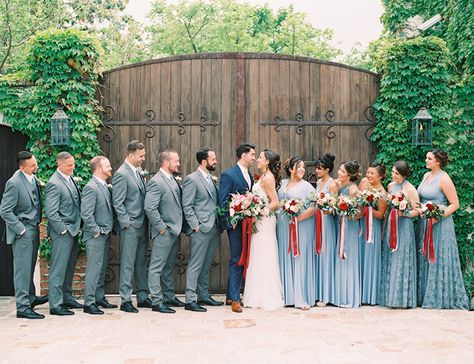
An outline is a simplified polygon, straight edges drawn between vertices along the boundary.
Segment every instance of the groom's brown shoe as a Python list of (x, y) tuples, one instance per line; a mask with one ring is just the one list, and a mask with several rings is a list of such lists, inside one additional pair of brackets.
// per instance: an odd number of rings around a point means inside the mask
[(239, 301), (232, 301), (231, 308), (233, 312), (240, 313), (242, 312), (242, 309)]
[[(226, 299), (225, 304), (225, 305), (230, 306), (231, 306), (233, 301), (230, 299)], [(242, 303), (242, 299), (239, 299), (239, 300), (240, 305), (244, 304)]]

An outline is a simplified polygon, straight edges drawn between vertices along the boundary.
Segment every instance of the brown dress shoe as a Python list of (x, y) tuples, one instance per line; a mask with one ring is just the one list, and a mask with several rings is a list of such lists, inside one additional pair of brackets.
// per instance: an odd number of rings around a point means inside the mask
[[(226, 299), (225, 301), (225, 305), (230, 306), (231, 306), (233, 301), (230, 299)], [(240, 300), (238, 302), (241, 304), (239, 305), (243, 305), (242, 299), (238, 299)]]
[(239, 301), (232, 301), (231, 307), (233, 312), (240, 313), (242, 312), (242, 309)]

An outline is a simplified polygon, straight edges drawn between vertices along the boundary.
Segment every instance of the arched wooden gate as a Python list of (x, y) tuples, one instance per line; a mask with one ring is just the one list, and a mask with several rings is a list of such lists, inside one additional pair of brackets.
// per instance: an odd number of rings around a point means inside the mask
[[(309, 162), (328, 151), (336, 155), (336, 163), (348, 158), (357, 159), (365, 169), (372, 157), (374, 150), (367, 137), (374, 125), (372, 105), (378, 94), (378, 78), (376, 74), (344, 65), (310, 58), (258, 53), (218, 53), (189, 55), (159, 59), (132, 65), (105, 72), (101, 92), (101, 103), (105, 110), (103, 127), (100, 136), (102, 150), (110, 159), (114, 169), (118, 168), (125, 156), (126, 143), (137, 138), (146, 144), (147, 158), (144, 167), (152, 174), (158, 170), (157, 161), (159, 150), (165, 147), (173, 147), (179, 152), (181, 159), (181, 170), (184, 176), (196, 168), (195, 153), (201, 146), (210, 146), (216, 149), (219, 160), (217, 175), (235, 162), (235, 146), (243, 140), (257, 144), (257, 149), (270, 148), (280, 154), (282, 160), (298, 154)], [(227, 238), (224, 234), (211, 271), (211, 285), (214, 290), (223, 291), (227, 284), (228, 248)], [(115, 293), (118, 289), (119, 243), (114, 240), (108, 272), (108, 290)], [(183, 291), (185, 286), (185, 269), (189, 254), (187, 237), (183, 237), (176, 273), (177, 290)], [(310, 168), (308, 179), (315, 180)]]

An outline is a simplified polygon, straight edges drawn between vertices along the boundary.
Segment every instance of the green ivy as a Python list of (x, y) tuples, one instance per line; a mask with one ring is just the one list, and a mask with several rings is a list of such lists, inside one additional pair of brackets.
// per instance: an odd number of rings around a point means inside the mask
[[(68, 151), (73, 155), (76, 161), (75, 175), (83, 180), (78, 185), (83, 186), (91, 176), (89, 161), (93, 156), (101, 154), (97, 136), (101, 124), (100, 115), (100, 107), (96, 97), (96, 89), (100, 75), (99, 68), (100, 47), (95, 38), (84, 32), (74, 29), (46, 31), (38, 34), (30, 41), (27, 62), (28, 68), (20, 73), (8, 75), (0, 78), (0, 109), (4, 115), (5, 121), (11, 125), (13, 129), (27, 135), (29, 139), (28, 148), (37, 158), (39, 167), (38, 176), (42, 181), (47, 181), (56, 169), (56, 155), (61, 151)], [(71, 123), (71, 144), (66, 147), (53, 147), (50, 143), (50, 120), (58, 106), (62, 106), (70, 119)]]
[(419, 184), (425, 171), (425, 154), (431, 147), (412, 147), (412, 136), (411, 121), (420, 107), (426, 106), (434, 120), (433, 135), (433, 146), (440, 147), (448, 152), (452, 163), (445, 168), (455, 183), (460, 200), (460, 208), (454, 216), (461, 260), (465, 275), (466, 288), (470, 294), (474, 295), (474, 277), (471, 264), (474, 260), (474, 253), (472, 241), (474, 188), (473, 181), (474, 162), (472, 156), (472, 101), (474, 97), (472, 78), (466, 78), (461, 83), (452, 73), (451, 55), (445, 41), (439, 38), (431, 36), (414, 38), (408, 40), (388, 39), (380, 49), (376, 63), (382, 77), (379, 97), (374, 106), (377, 124), (371, 137), (378, 151), (377, 159), (390, 166), (398, 159), (405, 159), (414, 171), (411, 181), (415, 186)]

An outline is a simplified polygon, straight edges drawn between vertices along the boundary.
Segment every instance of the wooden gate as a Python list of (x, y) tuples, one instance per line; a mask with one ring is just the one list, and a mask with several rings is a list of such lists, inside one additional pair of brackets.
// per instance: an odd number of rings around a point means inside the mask
[[(115, 171), (124, 160), (127, 141), (139, 138), (146, 146), (147, 158), (144, 167), (153, 174), (158, 170), (157, 159), (160, 148), (174, 147), (180, 154), (182, 175), (188, 174), (196, 168), (195, 153), (201, 146), (210, 146), (216, 149), (219, 162), (217, 174), (235, 164), (235, 146), (244, 140), (256, 144), (258, 151), (268, 147), (279, 153), (282, 160), (298, 155), (311, 162), (326, 151), (336, 155), (336, 164), (347, 158), (357, 159), (366, 168), (374, 153), (373, 147), (367, 138), (374, 125), (372, 105), (378, 94), (378, 78), (376, 74), (344, 65), (310, 58), (270, 54), (242, 53), (218, 53), (189, 55), (160, 59), (136, 64), (105, 72), (101, 90), (101, 103), (105, 110), (103, 127), (100, 136), (102, 150), (110, 159)], [(229, 252), (227, 237), (224, 233), (211, 272), (211, 288), (217, 292), (226, 289)], [(185, 287), (185, 269), (189, 255), (188, 239), (183, 236), (176, 272), (177, 289), (182, 292)], [(119, 243), (114, 239), (108, 275), (108, 290), (115, 293), (118, 289)], [(310, 168), (308, 179), (314, 182), (314, 176)]]
[[(0, 123), (0, 199), (3, 194), (6, 182), (12, 175), (18, 167), (16, 161), (16, 155), (20, 150), (25, 150), (27, 141), (26, 137), (19, 133), (12, 132), (10, 125)], [(0, 296), (14, 296), (13, 275), (13, 255), (11, 245), (6, 245), (5, 232), (5, 222), (0, 218)]]

